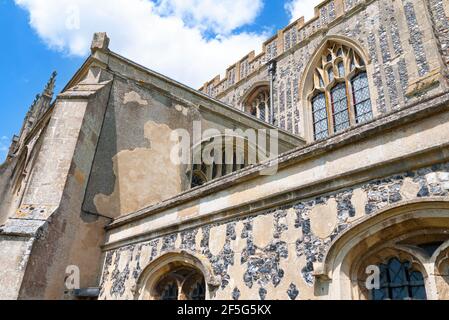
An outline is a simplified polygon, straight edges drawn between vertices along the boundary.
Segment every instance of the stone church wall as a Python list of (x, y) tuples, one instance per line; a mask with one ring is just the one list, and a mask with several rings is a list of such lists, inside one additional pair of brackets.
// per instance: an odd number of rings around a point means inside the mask
[(186, 250), (196, 256), (203, 256), (208, 260), (215, 275), (222, 280), (214, 295), (214, 299), (318, 299), (323, 295), (315, 290), (313, 272), (314, 263), (321, 262), (326, 251), (332, 241), (361, 218), (374, 214), (387, 206), (411, 200), (449, 196), (449, 163), (441, 164), (401, 173), (304, 200), (255, 215), (233, 220), (222, 224), (212, 224), (178, 233), (174, 233), (145, 242), (138, 243), (106, 252), (102, 282), (101, 299), (134, 299), (132, 289), (145, 266), (166, 252), (178, 249)]
[(199, 113), (194, 109), (175, 103), (168, 97), (154, 90), (150, 90), (126, 81), (116, 78), (113, 86), (90, 180), (87, 196), (84, 205), (85, 210), (89, 212), (95, 212), (106, 216), (113, 217), (132, 212), (175, 195), (186, 189), (189, 183), (182, 167), (172, 163), (170, 156), (171, 149), (175, 147), (177, 142), (169, 140), (171, 132), (176, 129), (187, 129), (191, 134), (193, 121), (200, 119)]

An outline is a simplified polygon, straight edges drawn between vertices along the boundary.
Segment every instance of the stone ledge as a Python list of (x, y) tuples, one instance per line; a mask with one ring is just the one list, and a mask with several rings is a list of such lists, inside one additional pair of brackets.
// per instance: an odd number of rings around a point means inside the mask
[(10, 218), (4, 226), (0, 227), (0, 235), (8, 236), (27, 237), (35, 237), (40, 229), (47, 222), (44, 220), (30, 220)]

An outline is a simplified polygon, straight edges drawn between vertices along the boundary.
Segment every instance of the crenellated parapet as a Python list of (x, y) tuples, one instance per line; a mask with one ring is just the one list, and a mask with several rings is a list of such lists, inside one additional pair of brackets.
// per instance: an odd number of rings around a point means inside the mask
[(220, 98), (228, 91), (241, 82), (258, 72), (266, 66), (267, 62), (280, 56), (294, 49), (298, 44), (307, 42), (310, 37), (317, 33), (322, 32), (330, 25), (334, 23), (341, 17), (352, 13), (356, 8), (373, 0), (327, 0), (322, 2), (315, 7), (315, 16), (306, 22), (304, 17), (302, 17), (281, 30), (275, 35), (263, 43), (262, 52), (257, 55), (252, 51), (226, 70), (225, 78), (223, 79), (218, 75), (210, 81), (206, 82), (199, 90), (211, 96)]

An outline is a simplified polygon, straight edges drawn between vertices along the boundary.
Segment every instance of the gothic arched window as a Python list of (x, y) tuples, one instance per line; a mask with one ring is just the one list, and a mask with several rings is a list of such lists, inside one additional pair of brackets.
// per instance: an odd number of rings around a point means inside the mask
[(313, 79), (313, 89), (309, 97), (311, 103), (313, 122), (314, 139), (319, 140), (349, 128), (353, 124), (358, 124), (371, 120), (373, 116), (369, 91), (369, 87), (365, 63), (361, 57), (352, 49), (337, 43), (330, 43), (325, 49), (314, 72)]
[(244, 110), (254, 116), (267, 123), (271, 123), (270, 100), (270, 92), (268, 86), (263, 85), (258, 87), (254, 90), (252, 92), (244, 102)]
[(200, 271), (191, 267), (183, 266), (181, 267), (172, 269), (172, 270), (160, 278), (156, 284), (154, 293), (153, 294), (153, 298), (159, 300), (205, 300), (206, 294), (205, 280)]
[(372, 289), (370, 292), (370, 300), (425, 300), (427, 299), (423, 276), (421, 272), (412, 266), (411, 262), (406, 260), (402, 261), (396, 258), (392, 258), (385, 263), (378, 265), (380, 272), (380, 287), (377, 289)]

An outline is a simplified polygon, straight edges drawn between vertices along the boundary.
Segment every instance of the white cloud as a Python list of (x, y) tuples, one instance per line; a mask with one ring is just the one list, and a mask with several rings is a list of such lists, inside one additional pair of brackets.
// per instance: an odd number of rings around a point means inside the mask
[(158, 13), (165, 16), (170, 15), (174, 15), (181, 18), (190, 25), (195, 25), (201, 28), (207, 28), (219, 33), (226, 34), (241, 26), (253, 22), (262, 8), (263, 4), (261, 0), (219, 0), (159, 0), (156, 7)]
[[(215, 0), (160, 0), (156, 2), (144, 0), (14, 0), (17, 4), (29, 12), (31, 25), (50, 48), (73, 55), (82, 56), (88, 54), (93, 32), (106, 31), (111, 39), (111, 49), (152, 69), (158, 71), (194, 87), (198, 87), (218, 74), (223, 73), (226, 68), (252, 50), (258, 50), (268, 34), (241, 33), (230, 33), (235, 29), (253, 21), (262, 8), (262, 0), (223, 0), (219, 2)], [(204, 36), (205, 32), (217, 34), (212, 40)]]
[(314, 7), (324, 0), (289, 0), (285, 5), (285, 7), (287, 11), (290, 16), (290, 22), (292, 22), (298, 19), (303, 16), (305, 17), (306, 21), (314, 17)]

